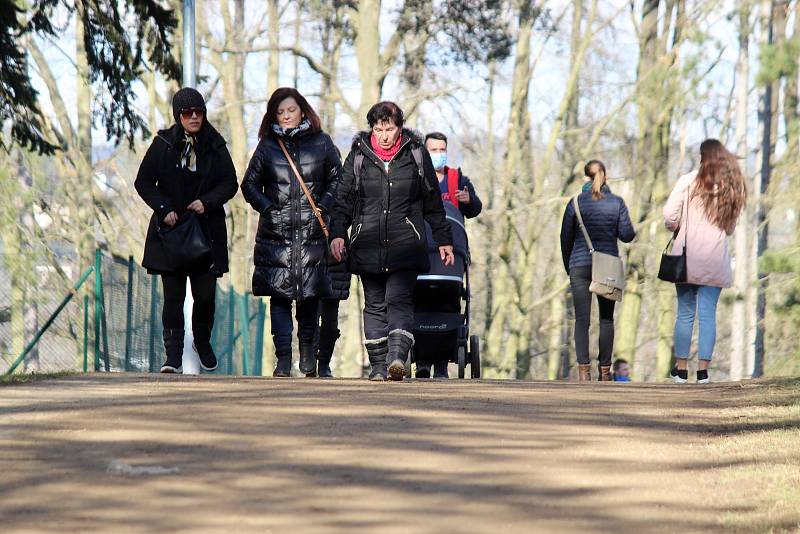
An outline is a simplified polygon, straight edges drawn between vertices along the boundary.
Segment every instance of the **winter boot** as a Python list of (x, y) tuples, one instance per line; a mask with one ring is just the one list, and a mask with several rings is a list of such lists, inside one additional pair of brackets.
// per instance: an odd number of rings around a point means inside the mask
[(611, 374), (611, 366), (599, 366), (599, 381), (613, 381)]
[(448, 360), (438, 362), (434, 363), (433, 367), (434, 371), (433, 378), (438, 379), (449, 379), (448, 364)]
[(416, 367), (415, 378), (422, 378), (426, 379), (431, 377), (431, 364), (427, 362), (416, 361)]
[(578, 364), (578, 381), (591, 381), (591, 364)]
[(315, 356), (314, 344), (313, 339), (307, 341), (299, 340), (299, 351), (300, 355), (299, 364), (300, 371), (305, 374), (306, 377), (315, 377), (317, 364)]
[(336, 341), (340, 336), (340, 331), (337, 329), (320, 329), (319, 334), (318, 349), (316, 357), (318, 370), (317, 371), (318, 376), (322, 378), (333, 378), (330, 366), (330, 362), (332, 357)]
[(210, 342), (211, 336), (212, 326), (204, 324), (193, 325), (193, 338), (194, 336), (193, 346), (199, 357), (202, 369), (206, 371), (213, 371), (217, 369), (217, 359)]
[(405, 366), (408, 359), (409, 352), (414, 343), (414, 336), (409, 332), (401, 329), (397, 329), (390, 332), (388, 338), (388, 350), (387, 359), (389, 379), (395, 381), (402, 381), (406, 372)]
[(387, 337), (365, 341), (365, 346), (368, 352), (371, 369), (369, 377), (370, 381), (385, 381), (387, 376), (387, 363), (386, 363), (388, 348)]
[(161, 373), (182, 373), (182, 359), (184, 344), (184, 329), (163, 329), (163, 337), (166, 359), (160, 370)]
[(276, 366), (272, 377), (291, 377), (292, 357), (291, 347), (284, 349), (276, 349)]

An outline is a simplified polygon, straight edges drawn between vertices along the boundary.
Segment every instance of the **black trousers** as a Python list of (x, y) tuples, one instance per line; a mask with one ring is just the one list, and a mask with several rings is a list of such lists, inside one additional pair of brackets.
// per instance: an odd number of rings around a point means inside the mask
[(363, 315), (365, 339), (370, 340), (379, 339), (387, 336), (390, 331), (400, 329), (411, 332), (413, 327), (413, 291), (417, 275), (417, 271), (399, 271), (394, 273), (373, 275), (360, 275), (365, 298), (365, 304)]
[(319, 298), (313, 298), (300, 301), (294, 301), (284, 298), (272, 296), (270, 300), (270, 313), (271, 331), (276, 351), (291, 351), (293, 325), (292, 320), (292, 302), (296, 305), (295, 315), (298, 325), (298, 339), (304, 342), (313, 342), (316, 330), (319, 310)]
[(320, 300), (320, 330), (338, 330), (338, 319), (339, 305), (340, 301), (337, 299), (328, 299), (324, 298)]
[[(575, 323), (574, 338), (578, 364), (590, 364), (589, 347), (589, 329), (592, 294), (589, 290), (591, 279), (591, 266), (584, 266), (570, 268), (570, 282), (575, 312)], [(599, 341), (599, 366), (610, 366), (612, 358), (614, 337), (614, 315), (615, 301), (597, 296), (600, 320)]]
[[(205, 336), (209, 335), (214, 322), (215, 306), (216, 275), (211, 273), (189, 275), (193, 300), (192, 323), (193, 331), (196, 335)], [(186, 295), (187, 275), (166, 275), (162, 274), (161, 278), (164, 297), (164, 302), (162, 310), (162, 324), (164, 329), (184, 329), (184, 317), (183, 308)], [(207, 325), (207, 329), (197, 327)]]

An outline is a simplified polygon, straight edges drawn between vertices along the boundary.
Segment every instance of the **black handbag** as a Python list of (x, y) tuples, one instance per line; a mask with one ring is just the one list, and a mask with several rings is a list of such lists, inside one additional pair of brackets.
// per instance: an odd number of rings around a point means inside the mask
[(211, 247), (202, 226), (199, 216), (194, 211), (188, 211), (179, 218), (176, 224), (170, 227), (156, 223), (145, 251), (142, 264), (145, 268), (162, 272), (181, 272), (193, 266), (211, 252)]
[(686, 223), (686, 230), (683, 250), (681, 255), (674, 255), (670, 254), (679, 230), (676, 230), (662, 253), (658, 274), (658, 278), (665, 281), (673, 283), (685, 283), (687, 280), (687, 253), (688, 231), (688, 217), (689, 207), (688, 202), (689, 198), (687, 190), (687, 199), (686, 208), (687, 212)]

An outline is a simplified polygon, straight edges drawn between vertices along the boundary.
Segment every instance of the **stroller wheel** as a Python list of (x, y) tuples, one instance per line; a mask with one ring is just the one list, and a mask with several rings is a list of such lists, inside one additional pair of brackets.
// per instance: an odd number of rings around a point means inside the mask
[(457, 354), (458, 374), (459, 379), (465, 379), (466, 355), (466, 348), (463, 346), (459, 346)]
[(481, 376), (480, 345), (478, 335), (470, 336), (470, 359), (471, 377), (478, 380)]

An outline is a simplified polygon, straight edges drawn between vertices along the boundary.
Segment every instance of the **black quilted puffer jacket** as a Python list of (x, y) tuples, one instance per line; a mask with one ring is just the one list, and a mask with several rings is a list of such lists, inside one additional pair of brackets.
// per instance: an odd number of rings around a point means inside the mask
[[(342, 180), (337, 197), (330, 238), (345, 238), (348, 246), (348, 263), (350, 271), (355, 274), (377, 274), (408, 270), (427, 272), (430, 268), (428, 255), (425, 222), (430, 224), (434, 239), (439, 246), (452, 245), (451, 229), (446, 220), (437, 178), (429, 155), (418, 136), (411, 130), (403, 129), (401, 149), (386, 166), (371, 149), (370, 132), (362, 132), (355, 137), (351, 151), (344, 164)], [(364, 154), (358, 187), (356, 187), (355, 159), (358, 153)], [(421, 147), (423, 169), (419, 170), (411, 150), (414, 146)]]
[[(330, 289), (326, 259), (327, 242), (312, 209), (274, 135), (261, 139), (249, 163), (241, 187), (245, 199), (260, 215), (254, 253), (255, 269), (252, 282), (253, 295), (276, 296), (296, 300), (329, 295)], [(306, 131), (282, 138), (314, 199), (326, 218), (333, 205), (341, 173), (341, 163), (338, 151), (327, 133)]]

